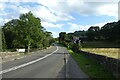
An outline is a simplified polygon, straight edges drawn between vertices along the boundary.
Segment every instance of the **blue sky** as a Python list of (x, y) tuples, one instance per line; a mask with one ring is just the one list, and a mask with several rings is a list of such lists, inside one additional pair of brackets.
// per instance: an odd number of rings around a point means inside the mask
[(51, 31), (53, 33), (53, 37), (58, 37), (59, 33), (60, 32), (64, 32), (62, 31), (69, 33), (69, 32), (73, 32), (77, 30), (86, 30), (91, 26), (98, 26), (102, 27), (105, 24), (109, 22), (117, 21), (118, 19), (118, 0), (109, 0), (109, 2), (104, 2), (104, 0), (98, 1), (100, 2), (93, 0), (51, 0), (53, 1), (49, 0), (4, 0), (0, 1), (0, 25), (5, 25), (3, 24), (13, 19), (19, 18), (19, 15), (31, 11), (35, 16), (40, 18), (41, 20), (42, 26), (46, 28), (47, 31)]

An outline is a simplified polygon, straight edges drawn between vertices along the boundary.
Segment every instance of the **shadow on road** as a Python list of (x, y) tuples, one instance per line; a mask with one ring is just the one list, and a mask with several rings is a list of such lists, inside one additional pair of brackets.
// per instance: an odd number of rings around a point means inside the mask
[(79, 80), (80, 79), (85, 80), (89, 80), (89, 77), (81, 70), (77, 64), (73, 59), (68, 53), (66, 49), (64, 48), (65, 51), (62, 53), (54, 53), (56, 54), (65, 56), (63, 57), (64, 65), (61, 70), (60, 70), (58, 75), (57, 78), (61, 78), (73, 80), (71, 79), (78, 79)]

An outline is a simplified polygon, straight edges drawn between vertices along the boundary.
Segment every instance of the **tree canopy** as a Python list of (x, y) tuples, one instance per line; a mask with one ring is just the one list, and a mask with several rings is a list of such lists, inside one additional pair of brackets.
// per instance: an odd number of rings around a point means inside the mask
[(4, 34), (4, 37), (6, 42), (7, 48), (11, 49), (12, 48), (29, 48), (27, 49), (32, 48), (45, 48), (49, 46), (50, 46), (50, 44), (53, 38), (52, 35), (52, 33), (45, 30), (45, 28), (41, 25), (41, 21), (40, 18), (35, 17), (31, 12), (27, 12), (29, 13), (21, 14), (19, 18), (20, 19), (13, 19), (10, 21), (6, 23), (5, 24), (2, 29)]
[[(85, 31), (74, 31), (76, 32), (66, 34), (65, 32), (61, 32), (59, 35), (59, 40), (65, 43), (65, 42), (68, 43), (66, 41), (68, 40), (72, 42), (73, 38), (73, 37), (77, 37), (81, 39), (81, 40), (92, 41), (104, 41), (115, 42), (116, 44), (116, 42), (120, 44), (120, 35), (119, 37), (120, 33), (120, 21), (116, 22), (107, 23), (103, 26), (101, 28), (98, 26), (93, 26), (89, 27), (89, 29)], [(65, 37), (66, 36), (68, 37)]]

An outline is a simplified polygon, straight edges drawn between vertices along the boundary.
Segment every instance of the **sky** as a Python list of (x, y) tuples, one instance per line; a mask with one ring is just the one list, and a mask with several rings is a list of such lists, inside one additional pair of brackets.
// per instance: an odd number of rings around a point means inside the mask
[(110, 22), (118, 21), (118, 2), (119, 0), (82, 0), (0, 0), (0, 25), (4, 25), (7, 22), (13, 19), (18, 19), (20, 15), (20, 14), (27, 13), (30, 11), (34, 14), (34, 16), (38, 17), (41, 19), (41, 23), (44, 28), (48, 31), (52, 32), (53, 37), (58, 37), (60, 32), (66, 32), (68, 33), (81, 30), (86, 30), (91, 26), (99, 26), (101, 27), (107, 23)]

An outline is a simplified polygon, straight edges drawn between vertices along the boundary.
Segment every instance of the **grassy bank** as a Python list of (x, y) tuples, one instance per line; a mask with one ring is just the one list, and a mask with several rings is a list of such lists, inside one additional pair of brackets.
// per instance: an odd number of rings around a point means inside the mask
[(73, 52), (72, 50), (68, 49), (69, 52), (74, 59), (78, 64), (83, 71), (93, 80), (93, 79), (96, 80), (115, 80), (115, 79), (111, 73), (106, 70), (101, 66), (94, 62), (94, 59), (88, 59), (87, 57), (80, 53), (78, 54)]

